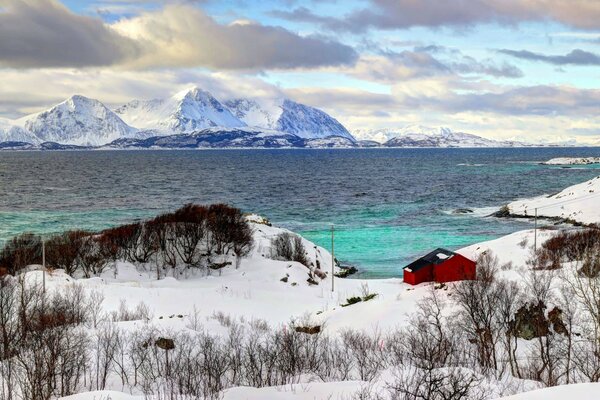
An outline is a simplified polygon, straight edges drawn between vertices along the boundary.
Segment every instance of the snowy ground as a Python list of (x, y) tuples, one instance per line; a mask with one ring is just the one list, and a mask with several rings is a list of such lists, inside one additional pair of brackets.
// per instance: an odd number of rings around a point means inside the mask
[[(273, 327), (281, 326), (297, 318), (324, 325), (326, 333), (334, 335), (347, 328), (372, 332), (385, 332), (405, 325), (407, 317), (415, 308), (416, 302), (428, 294), (432, 284), (424, 284), (414, 287), (403, 283), (401, 278), (375, 280), (337, 279), (332, 293), (330, 274), (317, 285), (308, 285), (308, 268), (298, 263), (273, 260), (267, 257), (270, 239), (283, 230), (256, 223), (254, 227), (257, 245), (248, 259), (244, 260), (239, 269), (227, 266), (221, 274), (213, 272), (211, 276), (190, 274), (186, 276), (164, 278), (158, 281), (152, 273), (143, 271), (130, 264), (120, 263), (113, 269), (96, 278), (77, 280), (87, 289), (102, 292), (105, 297), (103, 306), (107, 312), (118, 311), (122, 299), (131, 307), (143, 301), (152, 312), (150, 325), (175, 331), (188, 329), (192, 320), (199, 320), (203, 326), (213, 332), (225, 331), (214, 315), (221, 313), (239, 321), (264, 320)], [(292, 385), (262, 388), (239, 387), (226, 390), (223, 400), (336, 399), (350, 399), (354, 393), (369, 385), (362, 381), (320, 382), (308, 377)], [(485, 251), (492, 251), (499, 256), (501, 264), (511, 263), (511, 267), (502, 273), (518, 279), (519, 269), (524, 267), (530, 253), (534, 232), (530, 230), (460, 249), (459, 253), (473, 259)], [(86, 393), (64, 398), (71, 400), (142, 400), (143, 396), (107, 391)], [(305, 245), (313, 261), (319, 260), (322, 270), (331, 271), (331, 257), (329, 252), (305, 240)], [(538, 388), (538, 384), (514, 379), (510, 391), (505, 392), (499, 382), (490, 382), (490, 390), (499, 397), (506, 393)], [(47, 276), (48, 286), (57, 290), (73, 284), (73, 279), (58, 270)], [(349, 297), (363, 295), (368, 292), (378, 294), (374, 299), (347, 307), (341, 307)], [(146, 322), (133, 321), (119, 323), (123, 329), (133, 329)], [(552, 236), (552, 231), (538, 231), (538, 243)], [(372, 384), (383, 386), (388, 378), (384, 375)], [(41, 271), (30, 272), (30, 279), (41, 279)], [(451, 291), (442, 291), (443, 297)], [(287, 283), (280, 280), (288, 277)]]
[(542, 163), (542, 164), (547, 165), (581, 165), (596, 164), (600, 163), (600, 157), (587, 157), (575, 158), (563, 157), (561, 158), (554, 158)]
[(556, 194), (541, 196), (530, 199), (519, 200), (509, 203), (508, 206), (510, 213), (515, 215), (534, 217), (536, 207), (538, 216), (553, 217), (574, 221), (585, 224), (591, 224), (600, 222), (600, 177), (600, 176), (588, 181), (571, 186)]
[[(293, 320), (309, 321), (313, 324), (323, 325), (327, 334), (335, 335), (345, 329), (385, 332), (405, 325), (409, 314), (415, 310), (416, 303), (430, 292), (432, 284), (422, 284), (415, 287), (403, 283), (401, 278), (372, 280), (348, 279), (335, 279), (333, 292), (331, 285), (331, 255), (327, 250), (304, 240), (310, 261), (327, 275), (315, 285), (308, 282), (310, 269), (296, 262), (271, 260), (270, 252), (271, 239), (285, 230), (263, 224), (259, 217), (251, 217), (256, 246), (238, 269), (232, 266), (210, 274), (190, 271), (156, 280), (154, 273), (128, 263), (120, 263), (99, 277), (76, 281), (89, 291), (103, 292), (105, 299), (103, 306), (106, 312), (117, 311), (124, 299), (131, 308), (142, 301), (152, 313), (150, 322), (134, 321), (118, 323), (126, 330), (146, 323), (175, 331), (186, 330), (194, 320), (215, 333), (223, 329), (216, 315), (224, 315), (243, 323), (259, 319), (276, 328), (281, 327)], [(569, 218), (586, 223), (600, 222), (600, 177), (566, 189), (557, 195), (515, 202), (509, 205), (512, 213), (530, 216), (534, 208), (538, 206), (541, 215)], [(359, 381), (321, 382), (308, 377), (292, 385), (262, 388), (236, 387), (223, 392), (223, 400), (350, 399), (356, 392), (365, 389), (368, 383)], [(520, 280), (536, 241), (538, 246), (555, 234), (556, 230), (534, 229), (518, 232), (493, 240), (462, 248), (457, 252), (475, 261), (482, 252), (491, 251), (498, 257), (504, 278)], [(561, 399), (568, 396), (579, 399), (596, 399), (600, 384), (583, 384), (545, 389), (509, 397), (513, 400), (536, 399)], [(508, 382), (490, 382), (490, 392), (496, 397), (538, 388), (540, 384), (508, 378)], [(71, 400), (143, 400), (143, 396), (111, 391), (101, 391), (81, 394), (63, 398)], [(73, 284), (73, 279), (60, 271), (55, 271), (47, 276), (48, 287), (59, 290)], [(372, 300), (347, 307), (342, 307), (350, 297), (370, 294), (377, 294)], [(30, 280), (41, 280), (41, 271), (28, 272)], [(385, 385), (386, 373), (371, 385)], [(451, 289), (442, 291), (442, 297), (451, 293)], [(562, 205), (553, 205), (560, 200)]]

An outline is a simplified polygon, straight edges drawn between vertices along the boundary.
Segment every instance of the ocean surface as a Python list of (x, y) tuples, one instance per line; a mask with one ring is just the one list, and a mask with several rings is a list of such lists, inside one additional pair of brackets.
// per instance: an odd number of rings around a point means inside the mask
[[(298, 232), (326, 248), (330, 248), (330, 225), (335, 225), (335, 249), (337, 258), (359, 267), (360, 276), (369, 278), (400, 276), (402, 267), (417, 256), (437, 247), (458, 248), (532, 226), (530, 222), (484, 217), (510, 200), (557, 192), (568, 186), (600, 175), (600, 165), (566, 168), (539, 165), (540, 161), (561, 156), (600, 156), (600, 148), (529, 148), (525, 149), (388, 149), (137, 151), (0, 152), (0, 243), (21, 232), (51, 233), (74, 228), (94, 230), (153, 216), (161, 211), (172, 210), (188, 202), (206, 203), (225, 202), (267, 217), (275, 224)], [(476, 212), (468, 214), (453, 214), (458, 208), (470, 208)]]

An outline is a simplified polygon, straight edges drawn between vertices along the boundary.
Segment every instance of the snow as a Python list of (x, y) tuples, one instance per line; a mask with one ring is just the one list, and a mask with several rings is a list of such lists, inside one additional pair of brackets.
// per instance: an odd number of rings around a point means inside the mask
[(197, 87), (193, 87), (179, 92), (167, 99), (162, 100), (158, 99), (147, 101), (135, 100), (115, 110), (127, 123), (140, 129), (155, 129), (165, 134), (180, 133), (188, 133), (211, 127), (242, 127), (247, 125), (237, 118), (222, 104), (208, 92)]
[(466, 133), (457, 132), (445, 127), (434, 128), (417, 125), (409, 125), (401, 128), (367, 129), (353, 131), (354, 136), (360, 140), (374, 140), (388, 147), (505, 147), (524, 146), (527, 144), (510, 141), (498, 141), (489, 139)]
[(575, 158), (563, 157), (561, 158), (554, 158), (544, 162), (541, 164), (548, 165), (583, 165), (596, 164), (600, 164), (600, 157), (585, 157)]
[(570, 220), (585, 224), (591, 224), (600, 222), (600, 207), (598, 207), (600, 199), (600, 176), (579, 184), (568, 187), (557, 194), (535, 197), (536, 198), (515, 201), (507, 204), (511, 214), (516, 215), (531, 217), (535, 216), (535, 209), (538, 208), (538, 216), (561, 218)]
[(337, 136), (350, 140), (353, 144), (355, 139), (341, 123), (321, 110), (286, 99), (258, 100), (240, 98), (224, 102), (236, 116), (244, 121), (248, 125), (266, 129), (270, 129), (293, 134), (306, 139), (316, 139)]
[(583, 384), (563, 385), (531, 391), (503, 398), (505, 400), (563, 400), (569, 398), (569, 399), (586, 400), (596, 400), (600, 391), (600, 383), (581, 383)]
[(297, 139), (321, 139), (333, 137), (330, 141), (309, 143), (305, 147), (352, 147), (356, 139), (338, 121), (321, 110), (286, 99), (278, 98), (258, 100), (242, 99), (228, 101), (226, 106), (207, 91), (193, 86), (166, 99), (134, 100), (112, 111), (99, 101), (78, 94), (47, 110), (15, 120), (0, 119), (0, 143), (10, 141), (31, 143), (54, 142), (67, 145), (92, 146), (96, 147), (106, 145), (116, 140), (145, 139), (155, 136), (166, 136), (195, 133), (208, 129), (224, 130), (237, 128), (252, 131), (262, 131), (265, 136), (293, 135)]
[[(208, 275), (188, 270), (157, 281), (152, 272), (121, 261), (98, 277), (76, 280), (87, 291), (98, 291), (104, 294), (103, 308), (108, 312), (117, 310), (125, 298), (130, 308), (142, 302), (151, 310), (152, 316), (148, 324), (175, 332), (187, 330), (192, 319), (199, 319), (204, 326), (216, 335), (226, 331), (215, 318), (215, 314), (222, 314), (240, 322), (262, 320), (276, 329), (295, 319), (322, 326), (326, 334), (335, 336), (348, 329), (367, 332), (387, 332), (404, 326), (420, 300), (427, 296), (434, 285), (429, 283), (413, 286), (403, 283), (401, 278), (364, 280), (358, 279), (336, 279), (334, 290), (331, 289), (331, 253), (307, 240), (302, 239), (313, 268), (318, 264), (325, 275), (315, 286), (308, 283), (310, 268), (296, 262), (274, 260), (270, 258), (271, 239), (288, 230), (271, 226), (268, 220), (252, 213), (246, 217), (254, 232), (255, 246), (247, 258), (243, 259), (239, 268), (229, 266)], [(359, 381), (323, 382), (309, 376), (302, 376), (293, 384), (265, 388), (236, 387), (225, 390), (222, 394), (224, 400), (348, 399), (356, 392), (370, 385), (376, 390), (381, 390), (390, 378), (390, 371), (385, 370), (371, 383)], [(493, 252), (502, 266), (499, 273), (504, 278), (519, 282), (532, 254), (533, 243), (537, 242), (538, 246), (560, 231), (547, 229), (530, 229), (459, 249), (457, 253), (474, 260), (486, 252)], [(592, 398), (599, 388), (598, 384), (585, 384), (544, 389), (505, 398), (514, 400), (529, 399), (560, 399), (570, 396), (585, 399)], [(540, 388), (539, 383), (506, 377), (500, 381), (490, 380), (485, 382), (493, 399), (520, 391)], [(79, 394), (64, 398), (70, 400), (140, 400), (153, 398), (108, 391)], [(52, 271), (46, 279), (49, 288), (59, 290), (73, 284), (73, 279), (60, 271)], [(366, 293), (377, 294), (373, 299), (342, 307), (349, 297), (359, 296), (364, 297)], [(135, 329), (146, 323), (140, 321), (119, 322), (122, 329)], [(454, 284), (450, 284), (438, 292), (442, 299), (448, 300)], [(41, 281), (41, 271), (27, 272), (27, 279)]]
[(76, 95), (46, 111), (22, 119), (26, 130), (43, 142), (49, 141), (64, 144), (71, 144), (89, 146), (100, 145), (122, 137), (135, 137), (135, 129), (131, 128), (113, 112), (97, 100), (78, 95)]
[(269, 101), (261, 101), (245, 98), (236, 99), (225, 101), (224, 103), (236, 117), (243, 121), (249, 126), (258, 127), (266, 129), (277, 130), (277, 121), (280, 117), (283, 111), (282, 107), (283, 99), (276, 98)]
[[(239, 269), (227, 267), (208, 276), (189, 272), (157, 281), (151, 273), (122, 262), (99, 277), (77, 280), (88, 291), (95, 290), (104, 294), (103, 308), (108, 312), (117, 310), (123, 298), (131, 308), (143, 301), (153, 313), (148, 324), (174, 332), (188, 329), (191, 319), (199, 319), (205, 328), (216, 334), (223, 334), (227, 331), (215, 319), (215, 314), (221, 313), (237, 321), (250, 321), (261, 319), (276, 328), (298, 319), (323, 326), (326, 334), (334, 336), (347, 329), (369, 332), (385, 332), (405, 326), (410, 314), (416, 309), (417, 302), (429, 293), (433, 285), (429, 283), (413, 286), (404, 284), (400, 278), (372, 280), (348, 279), (335, 279), (335, 290), (331, 292), (331, 255), (327, 250), (303, 239), (310, 260), (314, 263), (318, 260), (322, 271), (328, 274), (317, 286), (306, 283), (309, 269), (299, 263), (273, 260), (268, 257), (272, 238), (286, 230), (271, 226), (268, 220), (258, 215), (253, 214), (246, 217), (254, 230), (255, 246), (249, 257), (243, 260)], [(276, 400), (349, 399), (354, 394), (368, 387), (380, 392), (393, 377), (390, 370), (385, 370), (372, 382), (355, 381), (323, 382), (310, 376), (302, 376), (293, 384), (265, 388), (237, 387), (226, 389), (222, 394), (223, 400)], [(460, 249), (456, 252), (474, 260), (485, 251), (493, 251), (502, 263), (511, 263), (511, 268), (501, 270), (501, 274), (507, 278), (519, 279), (519, 270), (525, 267), (533, 244), (534, 230), (527, 230)], [(578, 385), (559, 389), (554, 388), (508, 397), (514, 400), (544, 398), (557, 399), (569, 395), (588, 397), (598, 386)], [(539, 383), (504, 376), (501, 381), (487, 380), (488, 392), (494, 398), (520, 391), (539, 388)], [(107, 390), (68, 396), (64, 400), (139, 400), (152, 398)], [(60, 271), (55, 271), (46, 277), (48, 287), (59, 290), (73, 284), (73, 279)], [(349, 296), (363, 296), (366, 293), (376, 293), (375, 298), (346, 307), (341, 307)], [(121, 329), (135, 329), (146, 323), (141, 321), (119, 322)], [(541, 230), (537, 232), (539, 245), (557, 231)], [(27, 274), (27, 279), (41, 281), (41, 271), (34, 271)], [(440, 295), (447, 299), (452, 290), (441, 290)], [(282, 282), (281, 277), (288, 277), (287, 282)]]
[(474, 244), (457, 250), (456, 253), (460, 254), (472, 260), (477, 260), (482, 253), (491, 251), (498, 259), (501, 265), (507, 264), (511, 264), (516, 267), (525, 267), (528, 261), (532, 256), (532, 248), (536, 240), (536, 234), (538, 247), (544, 242), (552, 237), (558, 232), (557, 230), (539, 229), (537, 230), (531, 229), (517, 232), (492, 240)]
[(34, 135), (30, 133), (26, 130), (19, 126), (18, 126), (16, 122), (5, 118), (0, 118), (0, 142), (25, 142), (35, 144), (39, 143), (39, 139)]
[[(223, 394), (222, 400), (284, 400), (349, 399), (355, 393), (369, 384), (359, 381), (344, 381), (342, 382), (322, 382), (300, 383), (281, 386), (260, 388), (244, 387), (237, 387), (226, 390)], [(600, 389), (600, 383), (580, 383), (582, 384), (564, 385), (528, 391), (514, 395), (499, 398), (503, 400), (563, 400), (568, 398), (580, 400), (597, 400)], [(151, 400), (153, 397), (137, 396), (115, 391), (106, 390), (83, 393), (60, 398), (64, 400)]]

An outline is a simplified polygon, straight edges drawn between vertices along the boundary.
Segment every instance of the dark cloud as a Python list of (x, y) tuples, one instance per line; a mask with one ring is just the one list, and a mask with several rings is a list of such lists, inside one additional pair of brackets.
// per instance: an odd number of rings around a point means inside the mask
[(527, 21), (544, 21), (551, 20), (582, 29), (595, 29), (600, 27), (600, 2), (587, 0), (471, 0), (467, 1), (457, 0), (370, 0), (370, 7), (354, 11), (342, 17), (319, 16), (307, 8), (298, 8), (291, 11), (278, 11), (273, 14), (285, 19), (319, 24), (333, 30), (361, 32), (370, 28), (385, 29), (403, 29), (417, 26), (426, 27), (463, 27), (483, 23), (516, 24)]
[(135, 44), (131, 40), (121, 37), (108, 28), (100, 20), (74, 14), (54, 0), (0, 0), (0, 65), (11, 67), (77, 67), (115, 64), (136, 53)]
[(503, 49), (498, 52), (518, 58), (526, 60), (537, 61), (558, 65), (570, 65), (593, 66), (600, 65), (600, 56), (596, 54), (579, 49), (574, 50), (565, 55), (546, 55), (539, 53), (523, 50), (516, 51), (516, 50)]
[(161, 9), (144, 12), (135, 17), (122, 19), (109, 26), (99, 19), (75, 14), (55, 0), (0, 0), (0, 66), (28, 68), (45, 67), (78, 67), (115, 65), (138, 68), (173, 67), (203, 67), (219, 69), (247, 70), (305, 68), (354, 64), (358, 56), (353, 48), (328, 38), (313, 36), (301, 36), (283, 28), (267, 26), (247, 21), (240, 21), (226, 25), (218, 23), (189, 1), (168, 5)]

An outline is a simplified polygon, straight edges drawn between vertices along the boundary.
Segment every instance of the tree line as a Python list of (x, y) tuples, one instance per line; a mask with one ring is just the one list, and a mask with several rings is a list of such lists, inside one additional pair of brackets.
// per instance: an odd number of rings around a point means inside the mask
[[(66, 274), (88, 277), (100, 274), (109, 265), (117, 259), (139, 264), (156, 263), (158, 274), (160, 269), (174, 268), (180, 265), (197, 268), (219, 268), (226, 264), (217, 262), (227, 256), (234, 256), (238, 267), (240, 259), (249, 253), (253, 245), (252, 231), (248, 223), (240, 210), (225, 204), (215, 204), (208, 206), (189, 204), (173, 212), (162, 214), (150, 220), (123, 225), (97, 232), (74, 230), (51, 236), (45, 241), (46, 261), (49, 267), (65, 270)], [(6, 243), (0, 252), (0, 273), (14, 275), (29, 265), (42, 263), (42, 238), (38, 235), (26, 233), (17, 236)]]

